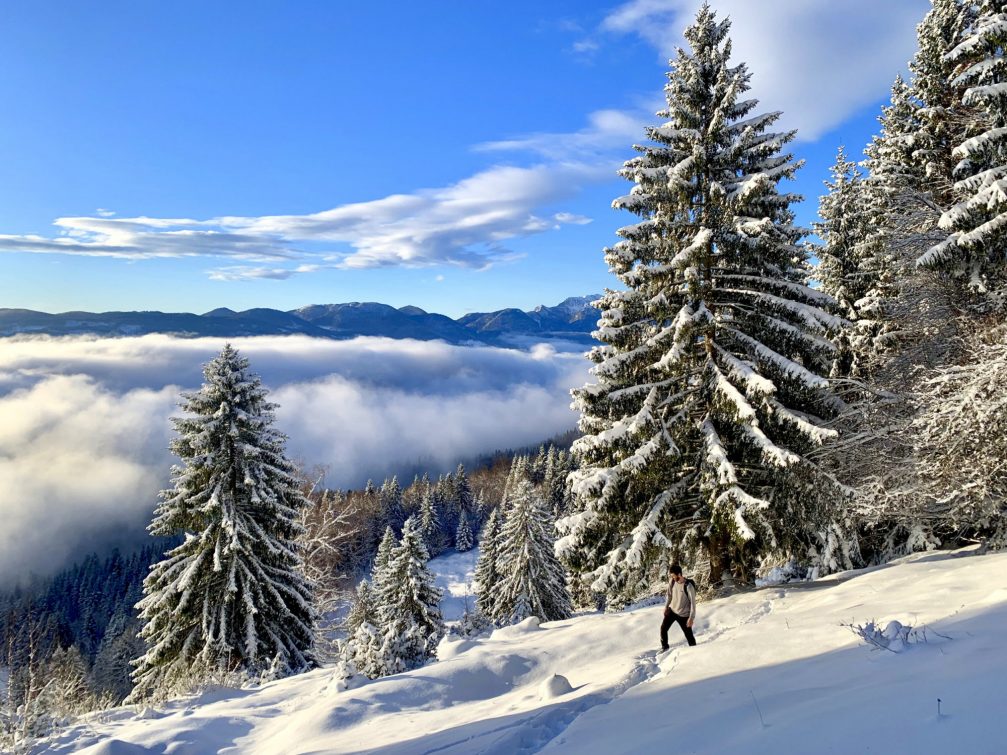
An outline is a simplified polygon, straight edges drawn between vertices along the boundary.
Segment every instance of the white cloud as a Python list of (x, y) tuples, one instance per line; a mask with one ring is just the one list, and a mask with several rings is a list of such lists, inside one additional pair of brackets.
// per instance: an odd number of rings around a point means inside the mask
[[(222, 339), (181, 339), (155, 335), (120, 339), (52, 338), (0, 338), (0, 518), (0, 580), (31, 570), (51, 570), (84, 550), (142, 532), (173, 460), (166, 451), (179, 390), (199, 387), (202, 364), (222, 348)], [(579, 354), (540, 345), (525, 351), (372, 338), (337, 341), (294, 336), (236, 339), (232, 342), (250, 359), (279, 404), (278, 427), (290, 436), (289, 454), (309, 466), (327, 465), (331, 486), (356, 486), (424, 461), (447, 469), (459, 460), (495, 449), (535, 443), (573, 426), (576, 417), (569, 407), (568, 389), (586, 382), (588, 362)]]
[(571, 47), (573, 52), (584, 55), (588, 55), (597, 51), (600, 47), (599, 43), (595, 40), (589, 37), (586, 37), (574, 42)]
[(211, 280), (226, 281), (242, 281), (267, 279), (272, 280), (285, 280), (297, 275), (314, 272), (327, 266), (312, 264), (303, 264), (293, 268), (234, 266), (218, 268), (209, 271), (208, 276)]
[[(915, 47), (915, 27), (929, 8), (928, 0), (775, 0), (766, 3), (749, 0), (719, 0), (713, 5), (719, 16), (731, 17), (734, 59), (747, 62), (753, 74), (753, 92), (767, 109), (784, 111), (784, 126), (799, 129), (799, 138), (813, 140), (885, 95), (896, 73), (903, 70)], [(656, 48), (664, 60), (674, 57), (676, 47), (684, 44), (681, 34), (701, 5), (700, 0), (631, 0), (612, 11), (602, 23), (602, 31), (636, 34)]]
[(586, 225), (592, 223), (592, 219), (585, 216), (569, 213), (558, 213), (553, 217), (558, 223), (565, 224)]
[(165, 470), (165, 449), (169, 434), (165, 419), (175, 404), (177, 391), (169, 387), (156, 390), (138, 389), (116, 394), (85, 375), (38, 377), (34, 385), (0, 396), (0, 526), (0, 582), (26, 575), (30, 571), (45, 572), (58, 568), (90, 544), (121, 542), (124, 536), (133, 542), (150, 516)]
[(607, 176), (611, 177), (614, 171), (621, 163), (616, 155), (625, 155), (631, 144), (642, 139), (645, 125), (653, 119), (652, 115), (660, 106), (660, 102), (656, 101), (645, 106), (627, 110), (605, 109), (589, 113), (586, 127), (571, 133), (558, 133), (544, 132), (503, 140), (488, 142), (478, 145), (475, 149), (483, 151), (531, 152), (553, 160), (572, 159), (583, 161), (590, 159), (595, 163), (603, 166)]
[(479, 269), (513, 258), (506, 242), (554, 228), (558, 217), (540, 214), (541, 210), (575, 195), (584, 183), (597, 179), (598, 167), (587, 163), (567, 161), (526, 167), (494, 166), (445, 187), (393, 195), (371, 201), (348, 204), (313, 214), (251, 217), (218, 217), (205, 220), (174, 218), (62, 217), (54, 222), (61, 230), (61, 236), (0, 235), (0, 251), (115, 257), (127, 259), (199, 256), (270, 262), (293, 261), (296, 266), (239, 266), (211, 271), (211, 277), (220, 280), (279, 279), (321, 268), (313, 260), (328, 262), (330, 267), (359, 268), (449, 265)]

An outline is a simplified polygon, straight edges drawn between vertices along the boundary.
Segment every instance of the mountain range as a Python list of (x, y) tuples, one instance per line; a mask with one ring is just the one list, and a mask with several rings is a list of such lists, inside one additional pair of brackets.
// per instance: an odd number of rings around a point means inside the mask
[(69, 312), (53, 314), (23, 309), (0, 309), (0, 336), (23, 334), (124, 336), (160, 333), (186, 337), (230, 337), (297, 334), (336, 339), (370, 336), (424, 340), (442, 340), (457, 344), (472, 342), (504, 346), (517, 345), (528, 338), (573, 340), (588, 343), (596, 326), (598, 311), (590, 304), (599, 296), (570, 297), (556, 306), (539, 306), (529, 311), (506, 309), (493, 312), (467, 314), (457, 319), (411, 306), (397, 307), (371, 302), (311, 305), (288, 311), (264, 308), (256, 308), (238, 312), (223, 307), (201, 314), (147, 311), (125, 312)]

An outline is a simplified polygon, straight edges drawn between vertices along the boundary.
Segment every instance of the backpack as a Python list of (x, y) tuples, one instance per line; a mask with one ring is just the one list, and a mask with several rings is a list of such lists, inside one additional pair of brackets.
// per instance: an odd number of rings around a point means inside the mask
[[(684, 589), (687, 596), (689, 595), (688, 588), (691, 586), (693, 590), (693, 593), (697, 599), (698, 597), (698, 589), (694, 580), (690, 578), (686, 578), (685, 581)], [(692, 598), (689, 599), (692, 600)]]
[[(690, 602), (698, 602), (698, 589), (694, 580), (690, 578), (685, 578), (685, 582), (682, 586), (686, 596), (690, 598)], [(691, 597), (688, 589), (691, 587), (693, 591), (693, 595)]]

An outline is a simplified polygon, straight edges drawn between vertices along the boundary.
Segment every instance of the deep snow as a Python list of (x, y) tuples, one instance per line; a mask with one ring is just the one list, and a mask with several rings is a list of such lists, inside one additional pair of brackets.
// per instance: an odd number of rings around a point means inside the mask
[[(144, 753), (421, 753), (694, 753), (1007, 752), (1007, 738), (1002, 729), (1007, 688), (1007, 553), (979, 556), (959, 552), (915, 556), (886, 567), (850, 572), (808, 584), (778, 586), (699, 604), (697, 627), (698, 647), (684, 647), (672, 627), (673, 648), (657, 655), (660, 605), (610, 615), (588, 614), (538, 627), (534, 619), (474, 641), (447, 637), (440, 648), (440, 660), (423, 668), (337, 692), (327, 668), (250, 690), (217, 689), (154, 711), (123, 710), (75, 726), (34, 751), (129, 755)], [(928, 627), (928, 640), (897, 653), (868, 647), (844, 624), (894, 620)], [(444, 611), (452, 619), (459, 615), (475, 554), (455, 554), (431, 563), (452, 590)]]

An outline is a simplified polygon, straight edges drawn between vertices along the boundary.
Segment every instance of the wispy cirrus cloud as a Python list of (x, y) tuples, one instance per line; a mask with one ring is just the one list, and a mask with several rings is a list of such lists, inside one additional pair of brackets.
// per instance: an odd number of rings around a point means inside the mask
[(657, 100), (646, 105), (630, 109), (604, 109), (587, 114), (587, 124), (576, 132), (541, 132), (508, 139), (488, 142), (477, 145), (476, 149), (480, 151), (532, 153), (553, 160), (575, 159), (581, 161), (588, 160), (610, 168), (609, 177), (619, 164), (617, 155), (625, 155), (631, 144), (643, 138), (645, 124), (653, 120), (653, 113), (661, 106)]
[(297, 275), (315, 272), (326, 266), (315, 264), (304, 264), (291, 268), (269, 267), (235, 266), (217, 268), (209, 271), (208, 275), (211, 280), (226, 281), (271, 280), (285, 280)]
[(201, 257), (272, 263), (267, 266), (244, 265), (212, 269), (210, 276), (218, 280), (282, 279), (327, 267), (354, 268), (453, 266), (481, 269), (514, 256), (507, 242), (581, 221), (578, 216), (549, 209), (574, 196), (586, 184), (598, 179), (599, 166), (589, 161), (568, 160), (527, 166), (494, 166), (445, 187), (419, 190), (302, 215), (222, 216), (206, 219), (101, 216), (63, 217), (55, 220), (60, 235), (49, 237), (34, 235), (0, 235), (0, 251), (80, 255), (138, 259), (160, 257)]

